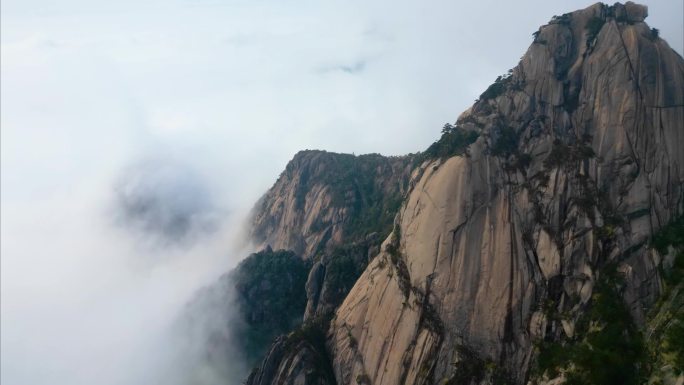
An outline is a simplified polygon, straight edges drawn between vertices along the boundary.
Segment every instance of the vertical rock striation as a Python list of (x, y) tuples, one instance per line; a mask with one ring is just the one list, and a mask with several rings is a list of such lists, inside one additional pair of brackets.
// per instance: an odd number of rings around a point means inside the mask
[[(368, 267), (337, 312), (329, 332), (329, 346), (338, 383), (349, 384), (359, 379), (375, 384), (489, 383), (496, 377), (518, 385), (527, 381), (536, 341), (572, 336), (575, 323), (586, 307), (602, 268), (612, 262), (627, 276), (623, 295), (636, 322), (644, 322), (644, 310), (659, 296), (658, 262), (648, 250), (649, 237), (684, 210), (684, 61), (643, 22), (647, 12), (645, 7), (629, 3), (610, 6), (600, 4), (555, 18), (536, 33), (535, 40), (511, 75), (497, 80), (457, 122), (459, 129), (481, 133), (466, 155), (426, 162), (413, 173), (412, 187), (382, 252)], [(465, 373), (469, 375), (465, 382), (456, 382)], [(561, 321), (549, 314), (563, 314)]]
[[(313, 349), (316, 357), (328, 357), (336, 384), (523, 384), (541, 375), (533, 372), (539, 342), (572, 339), (603, 278), (613, 267), (625, 277), (619, 293), (636, 325), (644, 327), (647, 310), (661, 294), (660, 254), (652, 251), (648, 243), (656, 232), (684, 212), (684, 61), (645, 22), (647, 8), (630, 2), (611, 6), (600, 4), (554, 18), (535, 33), (534, 41), (517, 66), (487, 89), (448, 131), (452, 141), (468, 147), (455, 152), (427, 151), (409, 177), (410, 163), (401, 158), (382, 161), (376, 168), (376, 191), (395, 192), (405, 188), (391, 189), (379, 175), (405, 175), (408, 181), (406, 194), (392, 231), (329, 322), (319, 328), (326, 332), (325, 346)], [(351, 223), (350, 205), (336, 205), (327, 185), (315, 182), (331, 165), (326, 153), (300, 153), (281, 177), (260, 203), (253, 234), (261, 243), (294, 250), (309, 259), (322, 248), (349, 242), (341, 223)], [(294, 357), (309, 357), (312, 344), (280, 352), (277, 360), (266, 361), (250, 378), (248, 384), (290, 383), (283, 368), (276, 377), (266, 374), (273, 367), (288, 368)], [(314, 265), (306, 289), (319, 295), (325, 268)], [(351, 183), (344, 196), (362, 207), (370, 207)], [(318, 383), (302, 379), (301, 384)]]

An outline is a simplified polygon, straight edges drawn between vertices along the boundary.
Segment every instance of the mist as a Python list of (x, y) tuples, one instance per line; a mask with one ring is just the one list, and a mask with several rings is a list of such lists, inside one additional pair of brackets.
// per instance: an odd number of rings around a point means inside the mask
[(138, 240), (149, 240), (161, 247), (175, 245), (183, 245), (199, 241), (202, 237), (215, 231), (220, 217), (220, 212), (215, 206), (204, 181), (191, 169), (182, 164), (156, 159), (151, 159), (129, 166), (118, 179), (115, 188), (115, 200), (112, 210), (112, 215), (121, 227), (131, 231), (132, 235), (139, 235)]
[[(249, 211), (299, 149), (320, 149), (358, 154), (372, 152), (395, 155), (421, 151), (436, 139), (444, 123), (453, 121), (498, 76), (514, 66), (532, 40), (531, 34), (552, 16), (590, 5), (589, 1), (451, 2), (233, 1), (196, 0), (95, 2), (89, 1), (6, 0), (2, 2), (1, 65), (1, 301), (0, 382), (9, 385), (240, 384), (248, 368), (231, 346), (226, 328), (241, 326), (228, 281), (220, 279), (253, 250), (246, 236)], [(683, 50), (682, 2), (645, 1), (650, 6), (648, 23), (681, 54)], [(229, 341), (217, 348), (212, 341)]]
[[(73, 191), (68, 198), (44, 202), (15, 214), (12, 206), (6, 214), (16, 219), (3, 227), (3, 383), (31, 384), (52, 383), (75, 384), (98, 383), (105, 384), (182, 383), (208, 384), (217, 382), (183, 382), (179, 368), (203, 353), (190, 344), (193, 338), (202, 342), (197, 333), (177, 325), (186, 305), (200, 288), (214, 281), (246, 253), (238, 248), (242, 240), (232, 237), (240, 232), (232, 216), (215, 213), (212, 231), (194, 235), (194, 239), (183, 238), (183, 244), (160, 241), (159, 236), (169, 237), (165, 229), (143, 228), (134, 223), (129, 227), (108, 217), (117, 198), (112, 191)], [(171, 207), (163, 216), (172, 217), (176, 208)], [(213, 317), (210, 311), (198, 312), (201, 317)], [(221, 306), (228, 308), (231, 300), (227, 299)]]

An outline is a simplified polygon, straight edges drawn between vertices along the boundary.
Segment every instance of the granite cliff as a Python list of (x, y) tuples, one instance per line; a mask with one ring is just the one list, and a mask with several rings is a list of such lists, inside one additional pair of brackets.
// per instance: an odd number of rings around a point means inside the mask
[(427, 162), (415, 171), (411, 189), (383, 252), (371, 264), (338, 311), (329, 335), (336, 376), (341, 384), (362, 376), (374, 384), (437, 383), (459, 377), (465, 360), (490, 362), (491, 371), (469, 379), (464, 383), (490, 382), (498, 375), (513, 383), (526, 383), (535, 357), (535, 341), (573, 339), (575, 324), (589, 306), (603, 268), (614, 263), (626, 278), (620, 291), (638, 325), (660, 293), (657, 269), (660, 258), (647, 248), (650, 237), (682, 212), (684, 165), (684, 62), (644, 22), (646, 7), (629, 4), (610, 7), (601, 4), (556, 18), (537, 32), (534, 42), (511, 75), (496, 81), (456, 123), (464, 130), (473, 130), (482, 134), (465, 156)]
[(407, 186), (413, 160), (413, 156), (395, 157), (386, 157), (376, 154), (370, 154), (358, 156), (311, 150), (297, 153), (280, 176), (275, 184), (260, 200), (254, 209), (250, 235), (260, 247), (270, 246), (275, 249), (290, 249), (305, 259), (311, 259), (338, 246), (355, 242), (370, 234), (388, 232)]
[(331, 313), (342, 301), (371, 258), (379, 252), (379, 245), (392, 229), (392, 224), (407, 189), (409, 176), (416, 156), (386, 157), (376, 154), (370, 154), (357, 156), (319, 151), (301, 151), (295, 155), (272, 188), (262, 197), (253, 210), (251, 237), (261, 247), (291, 250), (304, 259), (311, 262), (311, 269), (306, 283), (307, 303), (304, 319)]
[[(246, 384), (388, 384), (663, 383), (682, 384), (681, 342), (670, 337), (682, 324), (682, 226), (676, 225), (684, 210), (684, 60), (644, 22), (648, 8), (630, 2), (611, 6), (600, 4), (556, 17), (534, 33), (534, 41), (517, 66), (494, 82), (454, 124), (445, 126), (441, 139), (422, 154), (406, 158), (365, 158), (318, 152), (300, 152), (255, 208), (253, 236), (258, 243), (292, 251), (313, 263), (306, 284), (307, 298), (306, 323), (295, 331), (277, 339), (261, 365), (252, 372)], [(347, 268), (363, 274), (349, 273), (353, 288), (341, 298), (327, 300), (321, 309), (327, 267), (344, 256), (349, 257)], [(644, 336), (644, 332), (674, 352), (663, 358)], [(363, 170), (358, 178), (346, 170)], [(653, 242), (664, 237), (657, 248)]]
[[(198, 293), (188, 306), (182, 323), (198, 344), (207, 346), (204, 365), (199, 371), (206, 370), (219, 376), (232, 377), (243, 370), (242, 365), (253, 366), (267, 354), (271, 363), (294, 350), (305, 350), (298, 358), (309, 364), (330, 361), (311, 358), (314, 351), (325, 350), (319, 342), (325, 335), (308, 348), (302, 341), (284, 343), (289, 340), (278, 336), (299, 328), (299, 336), (319, 335), (301, 331), (318, 330), (300, 326), (303, 320), (311, 321), (330, 316), (343, 300), (371, 259), (379, 252), (382, 240), (391, 232), (393, 221), (408, 185), (408, 181), (415, 156), (389, 157), (372, 154), (358, 156), (320, 151), (301, 151), (294, 156), (276, 183), (255, 206), (251, 220), (251, 237), (261, 250), (248, 256), (232, 271), (222, 276), (217, 282)], [(275, 338), (277, 344), (269, 348)]]

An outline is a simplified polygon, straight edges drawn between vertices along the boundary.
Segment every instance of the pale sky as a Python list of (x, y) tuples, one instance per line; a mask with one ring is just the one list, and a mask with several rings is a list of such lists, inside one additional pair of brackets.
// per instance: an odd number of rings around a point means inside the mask
[[(1, 4), (1, 108), (2, 246), (1, 379), (2, 384), (158, 384), (172, 359), (158, 353), (173, 350), (162, 331), (196, 289), (211, 282), (245, 256), (234, 237), (244, 229), (237, 220), (276, 179), (288, 160), (300, 149), (395, 155), (421, 151), (437, 138), (444, 122), (453, 122), (498, 75), (515, 66), (532, 41), (532, 33), (553, 16), (589, 6), (592, 2), (535, 0), (424, 1), (172, 0), (161, 1), (3, 0)], [(212, 231), (197, 235), (189, 246), (160, 246), (156, 234), (146, 234), (148, 222), (121, 222), (116, 211), (122, 183), (129, 183), (131, 169), (138, 181), (133, 191), (153, 191), (153, 198), (163, 200), (160, 211), (201, 196), (206, 201), (180, 209), (217, 219)], [(648, 23), (681, 54), (684, 50), (684, 10), (682, 0), (650, 0)], [(154, 170), (182, 170), (161, 175)]]
[[(308, 147), (343, 152), (397, 154), (420, 151), (436, 139), (443, 123), (453, 121), (496, 77), (515, 65), (533, 39), (530, 34), (554, 15), (585, 7), (592, 2), (533, 0), (512, 2), (494, 1), (290, 1), (168, 0), (162, 1), (6, 0), (2, 1), (2, 155), (3, 177), (8, 184), (44, 191), (52, 186), (52, 177), (36, 182), (35, 175), (49, 174), (61, 181), (84, 172), (99, 173), (103, 162), (114, 162), (117, 156), (137, 156), (151, 149), (178, 152), (181, 157), (198, 154), (229, 179), (243, 172), (233, 172), (239, 164), (258, 171), (258, 192), (267, 187), (295, 152)], [(650, 8), (649, 24), (682, 53), (684, 12), (681, 0), (647, 1)]]

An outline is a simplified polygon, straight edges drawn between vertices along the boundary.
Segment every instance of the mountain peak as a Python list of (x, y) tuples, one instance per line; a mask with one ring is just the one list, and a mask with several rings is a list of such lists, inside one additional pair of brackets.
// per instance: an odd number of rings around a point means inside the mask
[[(570, 383), (606, 384), (600, 373), (616, 374), (631, 381), (644, 373), (635, 358), (624, 351), (615, 356), (615, 347), (633, 344), (636, 331), (648, 322), (647, 310), (661, 298), (660, 263), (665, 257), (655, 253), (649, 243), (658, 231), (684, 213), (684, 60), (644, 22), (649, 10), (644, 6), (629, 2), (610, 5), (598, 3), (584, 9), (554, 17), (536, 32), (532, 43), (516, 67), (496, 80), (455, 123), (444, 127), (441, 138), (415, 164), (391, 231), (328, 323), (319, 324), (319, 356), (329, 357), (328, 379), (306, 383), (417, 384), (489, 384), (562, 383), (564, 374)], [(284, 377), (315, 370), (299, 359), (308, 355), (310, 347), (290, 350), (276, 366), (267, 360), (255, 373), (265, 374), (257, 383), (255, 374), (249, 384), (280, 383), (268, 374), (276, 370)], [(608, 348), (596, 345), (583, 352), (588, 358), (580, 363), (554, 356), (552, 345), (575, 350), (588, 333), (601, 333), (599, 339), (624, 338)], [(612, 335), (587, 329), (601, 310), (595, 299), (610, 297), (611, 312), (620, 316), (610, 327)], [(316, 202), (317, 187), (308, 188), (307, 202)], [(308, 228), (293, 221), (280, 221), (288, 229)], [(610, 280), (617, 275), (624, 276), (618, 291)], [(555, 369), (542, 366), (541, 359), (554, 361)], [(284, 197), (277, 186), (268, 194)], [(600, 362), (605, 367), (593, 368), (592, 362)]]

